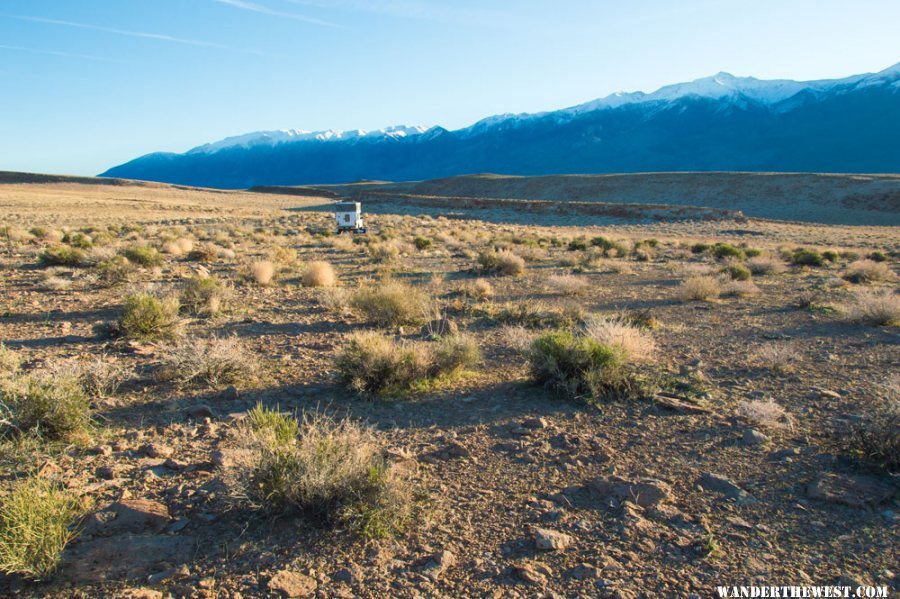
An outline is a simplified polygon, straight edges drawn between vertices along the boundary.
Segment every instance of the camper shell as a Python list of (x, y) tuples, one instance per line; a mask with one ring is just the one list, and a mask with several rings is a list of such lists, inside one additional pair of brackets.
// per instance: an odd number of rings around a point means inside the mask
[(366, 229), (363, 222), (361, 204), (360, 202), (339, 202), (334, 205), (336, 225), (336, 233), (340, 234), (344, 232), (359, 233), (366, 233)]

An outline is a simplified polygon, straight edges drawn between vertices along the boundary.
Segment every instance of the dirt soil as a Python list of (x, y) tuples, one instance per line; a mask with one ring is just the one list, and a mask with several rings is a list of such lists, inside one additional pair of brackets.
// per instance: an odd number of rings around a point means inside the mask
[[(898, 478), (872, 469), (835, 445), (865, 405), (883, 392), (900, 363), (898, 328), (851, 323), (841, 311), (859, 287), (840, 278), (853, 256), (819, 267), (787, 266), (782, 274), (753, 276), (758, 293), (703, 302), (680, 300), (678, 287), (687, 276), (720, 268), (709, 255), (690, 252), (692, 243), (726, 241), (771, 252), (801, 246), (866, 254), (874, 250), (894, 253), (887, 263), (896, 274), (900, 241), (895, 228), (767, 222), (762, 220), (631, 223), (576, 227), (547, 226), (536, 212), (529, 224), (411, 214), (399, 206), (368, 215), (369, 239), (383, 233), (403, 241), (398, 259), (379, 263), (358, 245), (315, 234), (332, 226), (326, 199), (178, 188), (55, 182), (0, 184), (0, 222), (16, 232), (0, 242), (0, 342), (23, 355), (28, 372), (69, 359), (102, 355), (130, 373), (117, 394), (96, 404), (96, 431), (90, 443), (20, 453), (6, 447), (0, 460), (4, 481), (35, 471), (88, 498), (93, 506), (80, 536), (67, 546), (59, 572), (44, 582), (0, 577), (0, 596), (45, 597), (534, 597), (712, 597), (718, 584), (874, 584), (898, 590)], [(366, 422), (376, 430), (386, 452), (428, 493), (430, 519), (395, 539), (367, 543), (299, 515), (273, 515), (233, 507), (222, 480), (218, 456), (237, 420), (257, 403), (287, 411), (320, 410)], [(337, 382), (333, 359), (351, 332), (375, 328), (351, 311), (326, 308), (320, 290), (299, 285), (304, 263), (325, 259), (335, 267), (341, 288), (352, 290), (363, 281), (387, 275), (430, 290), (448, 317), (477, 339), (485, 358), (477, 370), (400, 401), (363, 400)], [(587, 405), (532, 385), (524, 357), (506, 341), (496, 307), (525, 304), (534, 310), (653, 315), (657, 364), (699, 382), (701, 402), (677, 410), (651, 400)], [(262, 358), (264, 371), (257, 386), (236, 389), (186, 390), (156, 378), (162, 344), (128, 342), (105, 334), (103, 324), (115, 322), (126, 294), (139, 288), (180, 289), (188, 277), (204, 269), (233, 284), (233, 297), (222, 316), (186, 322), (190, 336), (235, 335)], [(158, 246), (167, 233), (229, 248), (234, 252), (207, 265), (176, 255), (118, 287), (99, 288), (89, 268), (55, 268), (52, 283), (37, 257), (48, 242), (23, 233), (34, 226), (73, 230), (127, 223), (140, 225), (113, 240), (114, 249), (142, 240)], [(577, 268), (567, 240), (600, 235), (629, 243), (654, 237), (659, 243), (648, 260), (614, 256)], [(532, 249), (522, 276), (489, 276), (479, 271), (476, 253), (496, 243), (524, 252), (523, 239), (560, 241)], [(252, 286), (237, 276), (242, 262), (266, 258), (276, 246), (296, 249), (300, 264), (284, 268), (273, 287)], [(861, 475), (889, 488), (886, 497), (847, 506), (847, 493), (823, 496), (809, 489), (823, 475), (838, 487)], [(768, 426), (740, 416), (740, 404), (770, 398), (787, 410), (789, 421)], [(758, 352), (776, 343), (792, 348), (784, 372), (759, 364)], [(490, 300), (466, 298), (458, 291), (483, 276), (495, 290)], [(568, 536), (557, 550), (538, 549), (535, 527)], [(584, 289), (564, 296), (551, 277), (567, 273), (586, 281)], [(104, 514), (134, 500), (129, 514), (104, 525)], [(385, 331), (400, 338), (420, 339), (418, 326)], [(432, 248), (417, 250), (410, 244), (417, 234), (433, 240)], [(843, 195), (844, 179), (818, 184)], [(880, 186), (894, 185), (892, 178), (871, 177)], [(866, 285), (896, 291), (895, 282)]]

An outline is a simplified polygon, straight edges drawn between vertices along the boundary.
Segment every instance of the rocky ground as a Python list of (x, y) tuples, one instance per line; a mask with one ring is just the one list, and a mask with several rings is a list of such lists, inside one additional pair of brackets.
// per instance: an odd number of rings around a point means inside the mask
[[(600, 228), (542, 227), (382, 213), (369, 219), (370, 237), (398, 249), (380, 257), (363, 245), (319, 234), (331, 227), (328, 213), (290, 209), (299, 199), (268, 195), (248, 209), (249, 194), (228, 197), (223, 209), (215, 193), (180, 190), (177, 202), (163, 205), (165, 190), (104, 189), (68, 184), (3, 185), (0, 196), (11, 208), (0, 273), (0, 341), (23, 358), (26, 373), (95, 356), (127, 373), (115, 394), (95, 400), (91, 438), (77, 443), (24, 445), (8, 437), (0, 455), (0, 474), (6, 482), (30, 473), (51, 479), (83, 497), (89, 507), (55, 575), (38, 582), (14, 575), (0, 579), (0, 596), (137, 597), (710, 597), (718, 584), (871, 584), (897, 588), (898, 478), (843, 450), (842, 442), (871, 401), (897, 391), (898, 328), (857, 323), (846, 315), (860, 288), (896, 290), (896, 279), (859, 285), (842, 278), (852, 261), (876, 250), (888, 253), (887, 267), (896, 272), (898, 243), (894, 229), (747, 222), (663, 223)], [(292, 412), (316, 410), (364, 422), (375, 429), (386, 456), (424, 492), (425, 516), (405, 534), (369, 543), (306, 516), (252, 510), (233, 501), (222, 475), (230, 432), (257, 403)], [(441, 305), (443, 316), (476, 339), (485, 358), (477, 368), (399, 400), (364, 400), (338, 383), (333, 359), (353, 331), (376, 328), (335, 298), (341, 293), (301, 285), (303, 266), (316, 259), (334, 265), (340, 291), (387, 275), (428, 291)], [(549, 327), (556, 314), (638, 314), (654, 322), (655, 365), (692, 384), (690, 396), (589, 405), (536, 387), (513, 337)], [(236, 336), (262, 363), (254, 384), (195, 389), (158, 379), (159, 363), (171, 341), (137, 342), (109, 335), (127, 293), (137, 289), (176, 290), (198, 272), (209, 272), (232, 285), (226, 309), (215, 318), (184, 317), (187, 336)], [(140, 241), (161, 247), (169, 236), (226, 249), (209, 262), (171, 253), (156, 268), (142, 268), (116, 287), (99, 286), (93, 268), (41, 268), (37, 254), (51, 242), (26, 233), (35, 224), (66, 230), (136, 223), (106, 243), (112, 252)], [(754, 276), (750, 287), (704, 301), (683, 300), (680, 285), (689, 276), (718, 273), (723, 264), (689, 247), (697, 241), (726, 241), (775, 255), (800, 245), (845, 253), (836, 262), (814, 267), (783, 264), (784, 272)], [(569, 241), (599, 234), (630, 245), (653, 236), (659, 243), (646, 254), (588, 259), (589, 250), (569, 249)], [(492, 276), (479, 269), (477, 252), (499, 244), (526, 257), (526, 268), (520, 276)], [(261, 286), (241, 275), (245, 262), (270, 258), (275, 247), (294, 249), (272, 284)], [(776, 420), (752, 417), (745, 405), (771, 399), (787, 412)], [(153, 194), (137, 219), (130, 215), (129, 195)], [(494, 293), (481, 299), (466, 292), (476, 279), (486, 279)], [(399, 339), (421, 339), (419, 326), (385, 329)], [(63, 219), (53, 219), (52, 199), (72, 193)], [(433, 242), (421, 250), (412, 243), (417, 235)]]

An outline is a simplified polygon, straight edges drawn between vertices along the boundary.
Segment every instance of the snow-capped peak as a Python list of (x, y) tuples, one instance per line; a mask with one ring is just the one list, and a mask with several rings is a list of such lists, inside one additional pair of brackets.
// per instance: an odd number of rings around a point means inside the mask
[(259, 131), (226, 138), (222, 140), (193, 148), (187, 153), (204, 153), (211, 154), (227, 148), (248, 148), (258, 146), (273, 146), (285, 143), (304, 141), (338, 141), (364, 138), (368, 139), (383, 138), (400, 139), (420, 135), (430, 129), (423, 126), (414, 126), (397, 125), (368, 131), (358, 129), (345, 131), (338, 130), (310, 131), (295, 129), (289, 129), (266, 131)]

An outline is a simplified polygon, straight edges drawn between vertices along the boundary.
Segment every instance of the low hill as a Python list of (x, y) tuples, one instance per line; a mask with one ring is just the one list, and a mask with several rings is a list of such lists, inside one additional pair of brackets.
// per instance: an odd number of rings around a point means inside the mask
[(725, 211), (737, 211), (748, 217), (833, 224), (872, 225), (900, 225), (900, 175), (884, 174), (843, 174), (690, 172), (686, 173), (654, 173), (523, 177), (482, 174), (403, 183), (362, 183), (320, 187), (348, 197), (371, 198), (372, 194), (404, 196), (406, 201), (415, 203), (414, 196), (506, 200), (513, 199), (564, 202), (697, 207)]

